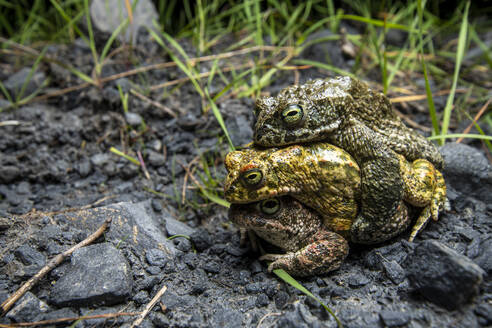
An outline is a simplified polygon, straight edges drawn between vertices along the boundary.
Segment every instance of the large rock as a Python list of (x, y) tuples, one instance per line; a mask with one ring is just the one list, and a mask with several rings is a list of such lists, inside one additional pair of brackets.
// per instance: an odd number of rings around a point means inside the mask
[(408, 256), (405, 262), (407, 272), (407, 276), (413, 289), (429, 300), (437, 304), (450, 310), (456, 309), (469, 301), (478, 294), (480, 285), (482, 281), (484, 272), (480, 267), (469, 259), (437, 241), (431, 240), (426, 240), (416, 247), (413, 254)]
[(172, 241), (167, 240), (165, 224), (166, 220), (172, 219), (171, 214), (167, 211), (163, 209), (159, 212), (155, 212), (152, 207), (150, 200), (138, 203), (122, 202), (103, 207), (78, 211), (59, 215), (54, 218), (59, 225), (68, 224), (81, 230), (86, 231), (91, 233), (108, 218), (112, 218), (111, 226), (109, 230), (105, 235), (106, 239), (116, 244), (124, 241), (123, 246), (128, 246), (132, 248), (135, 253), (144, 256), (148, 250), (159, 248), (172, 257), (176, 254), (176, 249)]
[[(110, 35), (128, 16), (128, 12), (125, 5), (125, 0), (93, 0), (90, 7), (90, 12), (93, 26), (103, 33)], [(133, 8), (133, 23), (127, 25), (126, 29), (122, 31), (118, 37), (126, 42), (135, 41), (140, 27), (144, 27), (153, 28), (153, 20), (158, 20), (158, 15), (151, 0), (138, 0), (137, 4), (133, 6), (135, 0), (129, 0)]]
[(130, 297), (133, 283), (131, 270), (124, 256), (114, 246), (109, 243), (104, 243), (84, 247), (75, 251), (72, 256), (71, 261), (71, 265), (68, 270), (56, 283), (50, 294), (50, 301), (59, 306), (77, 306), (81, 305), (90, 306), (102, 304), (109, 305), (121, 303)]
[(459, 143), (448, 143), (441, 147), (440, 150), (445, 162), (443, 173), (445, 180), (449, 184), (456, 190), (466, 195), (475, 197), (487, 203), (492, 203), (492, 167), (485, 156), (478, 149)]

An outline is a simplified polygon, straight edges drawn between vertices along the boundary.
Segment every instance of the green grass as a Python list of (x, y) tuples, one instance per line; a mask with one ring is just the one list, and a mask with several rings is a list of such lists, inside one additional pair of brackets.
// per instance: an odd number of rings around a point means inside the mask
[[(465, 49), (467, 41), (468, 25), (468, 12), (470, 5), (470, 0), (466, 4), (460, 29), (458, 40), (458, 46), (456, 52), (456, 57), (455, 66), (451, 91), (447, 99), (446, 105), (444, 109), (441, 131), (443, 135), (446, 135), (448, 130), (455, 93), (462, 61), (465, 53)], [(441, 144), (445, 144), (442, 141)]]
[(282, 269), (277, 269), (273, 270), (274, 275), (275, 274), (281, 279), (285, 282), (297, 289), (309, 297), (313, 299), (322, 305), (325, 310), (331, 315), (332, 315), (336, 322), (337, 322), (337, 327), (342, 328), (343, 326), (341, 322), (332, 310), (327, 306), (319, 299), (310, 292), (296, 280), (292, 277), (286, 272)]

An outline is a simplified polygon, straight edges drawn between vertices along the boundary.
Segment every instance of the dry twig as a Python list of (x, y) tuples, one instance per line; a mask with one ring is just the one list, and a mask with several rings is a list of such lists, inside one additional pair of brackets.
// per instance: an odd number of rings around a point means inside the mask
[[(229, 58), (258, 51), (282, 52), (286, 52), (290, 54), (294, 52), (294, 47), (254, 46), (252, 47), (246, 48), (219, 54), (192, 58), (184, 63), (194, 66), (196, 63)], [(178, 66), (175, 62), (164, 62), (141, 67), (99, 79), (97, 83), (101, 84), (129, 76), (149, 71)], [(46, 94), (32, 98), (27, 101), (20, 103), (25, 104), (47, 99), (51, 97), (58, 96), (77, 90), (83, 89), (94, 84), (86, 82), (82, 84), (59, 90)], [(4, 38), (0, 37), (0, 42), (7, 42), (20, 50), (35, 56), (40, 54), (36, 50), (28, 48), (10, 41)], [(50, 59), (47, 55), (45, 58)]]
[(263, 316), (259, 321), (257, 325), (257, 328), (259, 328), (260, 327), (264, 320), (271, 316), (278, 316), (282, 314), (278, 312), (270, 312), (272, 313), (268, 313)]
[(167, 289), (167, 286), (164, 285), (157, 293), (154, 297), (146, 306), (144, 310), (140, 315), (133, 323), (130, 327), (131, 328), (135, 327), (141, 324), (144, 319), (146, 316), (157, 302), (160, 299)]
[(63, 318), (33, 322), (27, 322), (8, 324), (0, 324), (0, 328), (30, 327), (41, 325), (51, 325), (59, 323), (82, 320), (95, 319), (105, 318), (108, 319), (124, 316), (133, 316), (140, 315), (142, 312), (122, 312), (120, 313), (110, 313), (94, 315), (90, 315), (77, 317), (71, 317)]
[(177, 118), (177, 114), (168, 107), (163, 105), (158, 102), (151, 99), (145, 96), (133, 89), (131, 89), (130, 92), (131, 93), (141, 99), (149, 103), (162, 110), (174, 118)]
[[(488, 100), (475, 116), (473, 120), (463, 132), (463, 134), (468, 134), (471, 129), (473, 126), (483, 114), (488, 107), (492, 100), (492, 98), (489, 98)], [(456, 142), (456, 143), (460, 143), (463, 139), (463, 137), (460, 137)]]
[(140, 164), (140, 165), (145, 176), (147, 180), (150, 180), (151, 178), (149, 173), (147, 169), (141, 153), (139, 149), (137, 152), (137, 156), (139, 160)]
[(0, 122), (0, 127), (5, 126), (16, 126), (21, 124), (21, 122), (16, 120), (6, 120), (8, 121), (4, 121)]
[[(428, 98), (426, 94), (422, 94), (420, 95), (414, 95), (398, 97), (390, 98), (391, 103), (409, 102), (414, 101), (424, 100)], [(434, 96), (433, 97), (445, 95), (450, 93), (450, 90), (441, 90), (432, 95)], [(467, 89), (456, 89), (455, 93), (463, 93), (467, 92)]]
[(191, 166), (199, 159), (199, 156), (197, 156), (187, 165), (189, 166), (186, 166), (182, 163), (179, 161), (177, 161), (180, 166), (184, 169), (186, 173), (185, 174), (182, 190), (182, 204), (184, 204), (185, 200), (187, 186), (187, 182), (189, 177), (193, 175), (192, 174), (190, 171)]

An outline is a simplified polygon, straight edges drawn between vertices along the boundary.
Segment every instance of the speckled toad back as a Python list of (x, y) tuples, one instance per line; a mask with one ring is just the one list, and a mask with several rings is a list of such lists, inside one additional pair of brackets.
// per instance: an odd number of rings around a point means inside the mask
[(326, 141), (342, 148), (354, 157), (361, 170), (361, 209), (358, 217), (352, 227), (352, 235), (361, 242), (368, 236), (376, 233), (398, 214), (399, 206), (403, 197), (403, 181), (400, 175), (398, 153), (412, 161), (418, 158), (427, 159), (438, 167), (442, 167), (442, 158), (436, 148), (426, 139), (404, 125), (393, 112), (389, 101), (383, 94), (373, 91), (364, 83), (349, 77), (341, 77), (329, 80), (315, 80), (302, 85), (296, 85), (283, 89), (277, 97), (261, 98), (257, 100), (255, 112), (257, 117), (254, 139), (256, 144), (268, 147), (316, 141)]
[(443, 159), (436, 147), (422, 135), (404, 125), (392, 109), (389, 99), (380, 92), (374, 92), (364, 82), (348, 77), (339, 77), (328, 80), (314, 80), (301, 85), (296, 85), (285, 88), (275, 97), (265, 97), (257, 99), (255, 111), (257, 116), (254, 139), (256, 144), (267, 147), (278, 146), (324, 140), (346, 149), (336, 142), (350, 125), (353, 118), (359, 124), (364, 125), (377, 134), (379, 139), (397, 153), (402, 155), (408, 160), (425, 159), (431, 162), (438, 169), (442, 169)]

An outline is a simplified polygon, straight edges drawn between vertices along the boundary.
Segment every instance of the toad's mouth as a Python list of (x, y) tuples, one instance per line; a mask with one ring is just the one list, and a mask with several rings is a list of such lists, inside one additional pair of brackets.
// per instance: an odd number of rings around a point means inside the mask
[(256, 131), (255, 130), (254, 137), (255, 143), (265, 147), (277, 147), (291, 145), (300, 142), (304, 143), (309, 142), (321, 141), (330, 137), (339, 127), (339, 122), (333, 122), (331, 124), (314, 129), (306, 127), (302, 127), (294, 130), (278, 131), (268, 127), (262, 127)]
[(291, 186), (286, 186), (274, 189), (263, 187), (259, 189), (253, 190), (249, 190), (242, 188), (237, 188), (234, 186), (232, 186), (225, 191), (225, 196), (226, 200), (232, 203), (239, 204), (245, 204), (254, 202), (270, 198), (287, 195), (293, 195), (301, 193), (301, 189)]

